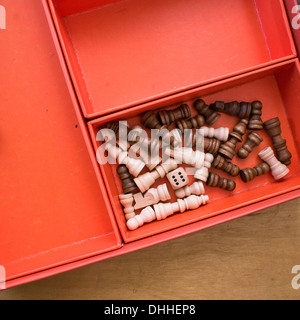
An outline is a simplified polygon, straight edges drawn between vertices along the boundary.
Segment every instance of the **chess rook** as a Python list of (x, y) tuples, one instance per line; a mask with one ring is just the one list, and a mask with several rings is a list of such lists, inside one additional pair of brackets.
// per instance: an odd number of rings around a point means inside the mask
[(203, 135), (205, 137), (211, 138), (215, 138), (219, 140), (224, 142), (228, 140), (229, 134), (229, 128), (221, 127), (216, 129), (212, 128), (205, 127), (201, 127), (199, 130), (199, 134)]
[(146, 223), (149, 223), (155, 220), (156, 218), (155, 212), (154, 212), (153, 208), (149, 206), (142, 210), (140, 214), (132, 218), (127, 221), (127, 228), (131, 231), (135, 230), (142, 226)]
[(128, 220), (136, 216), (135, 215), (133, 204), (134, 199), (132, 193), (128, 193), (130, 194), (123, 194), (119, 195), (119, 199), (124, 209), (123, 209), (125, 216), (126, 220)]
[(252, 102), (252, 110), (251, 115), (249, 120), (248, 129), (253, 130), (262, 130), (263, 128), (263, 122), (261, 118), (262, 112), (262, 103), (259, 101), (256, 101)]
[(246, 118), (247, 119), (249, 118), (252, 110), (251, 104), (246, 102), (240, 102), (234, 101), (227, 103), (226, 103), (222, 101), (217, 101), (209, 107), (213, 110), (223, 113), (233, 116), (236, 116), (242, 119)]
[(186, 104), (184, 104), (182, 105), (176, 109), (168, 111), (167, 110), (159, 111), (158, 113), (158, 117), (162, 125), (169, 125), (177, 120), (189, 118), (191, 115), (190, 109), (188, 105)]
[(177, 198), (183, 198), (187, 197), (191, 195), (195, 195), (199, 196), (200, 195), (205, 194), (205, 191), (203, 183), (201, 181), (197, 181), (192, 184), (192, 185), (184, 187), (175, 191), (175, 194)]
[(273, 176), (276, 180), (279, 180), (286, 176), (289, 172), (289, 169), (276, 158), (273, 151), (271, 147), (267, 147), (258, 154), (260, 158), (264, 161), (270, 166), (271, 172)]
[(277, 156), (279, 161), (286, 165), (287, 165), (291, 164), (291, 160), (292, 156), (288, 149), (287, 150), (286, 140), (282, 138), (281, 133), (282, 133), (281, 129), (281, 125), (280, 121), (278, 117), (269, 120), (263, 123), (266, 130), (272, 139), (273, 141), (273, 146), (276, 151)]
[(267, 163), (263, 163), (259, 165), (254, 167), (255, 168), (246, 168), (240, 171), (240, 176), (243, 181), (244, 182), (246, 183), (252, 181), (254, 178), (267, 173), (270, 171), (270, 168), (268, 164)]
[(218, 175), (212, 172), (210, 172), (207, 180), (206, 185), (212, 187), (218, 187), (222, 189), (224, 189), (228, 191), (232, 191), (236, 188), (236, 184), (235, 181), (229, 179), (223, 178), (222, 178)]
[(176, 125), (183, 134), (184, 132), (184, 130), (189, 129), (198, 128), (202, 127), (205, 123), (205, 119), (202, 115), (198, 115), (194, 117), (189, 119), (184, 119), (176, 121)]
[(228, 161), (220, 155), (218, 155), (220, 154), (216, 155), (213, 162), (212, 163), (212, 167), (217, 168), (215, 169), (220, 169), (234, 177), (239, 175), (240, 169), (237, 165), (235, 165)]
[(137, 190), (137, 187), (130, 174), (126, 166), (127, 165), (119, 165), (117, 168), (117, 172), (121, 181), (122, 181), (122, 187), (124, 194), (132, 193), (133, 192)]
[(236, 146), (237, 142), (242, 142), (243, 140), (243, 135), (245, 134), (247, 127), (248, 123), (248, 119), (243, 119), (234, 127), (233, 132), (230, 133), (228, 141), (220, 146), (219, 151), (218, 151), (220, 155), (230, 160), (232, 160), (235, 155), (236, 151)]
[(194, 107), (200, 115), (204, 116), (205, 120), (208, 125), (212, 125), (219, 119), (221, 115), (218, 113), (212, 110), (202, 99), (195, 100)]
[(246, 141), (244, 145), (238, 150), (238, 156), (242, 159), (243, 159), (247, 158), (254, 148), (260, 145), (263, 140), (257, 133), (253, 132), (251, 132), (248, 136)]

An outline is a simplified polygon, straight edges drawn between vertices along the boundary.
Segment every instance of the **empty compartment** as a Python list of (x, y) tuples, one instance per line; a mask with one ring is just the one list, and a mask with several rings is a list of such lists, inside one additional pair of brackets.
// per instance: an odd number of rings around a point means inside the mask
[(212, 82), (292, 58), (296, 55), (287, 18), (282, 0), (229, 0), (225, 1), (173, 0), (88, 0), (84, 1), (64, 0), (49, 0), (50, 7), (68, 67), (85, 117), (90, 118), (110, 113)]
[[(143, 238), (211, 217), (267, 199), (278, 196), (300, 188), (300, 169), (299, 164), (300, 142), (300, 131), (297, 125), (300, 114), (299, 104), (300, 76), (299, 61), (295, 59), (251, 72), (244, 75), (235, 77), (152, 102), (90, 121), (88, 125), (95, 150), (95, 154), (102, 142), (96, 140), (96, 136), (99, 129), (105, 128), (108, 122), (126, 120), (130, 126), (141, 124), (141, 120), (144, 113), (149, 110), (173, 109), (185, 102), (189, 105), (193, 115), (197, 114), (193, 106), (194, 101), (200, 97), (208, 104), (219, 101), (229, 102), (234, 100), (251, 102), (259, 99), (263, 104), (263, 111), (262, 120), (265, 121), (274, 117), (280, 117), (283, 138), (287, 140), (287, 146), (292, 155), (292, 163), (289, 167), (290, 173), (284, 180), (276, 182), (270, 173), (261, 176), (248, 183), (244, 183), (239, 176), (234, 178), (220, 170), (210, 169), (222, 177), (233, 179), (237, 185), (236, 189), (232, 192), (205, 186), (206, 193), (210, 199), (208, 204), (198, 209), (186, 212), (182, 214), (178, 213), (162, 221), (156, 221), (145, 225), (134, 231), (128, 231), (123, 211), (118, 198), (119, 194), (123, 193), (120, 180), (116, 172), (117, 165), (105, 164), (99, 166), (104, 178), (113, 209), (124, 241), (128, 242)], [(272, 146), (272, 140), (263, 129), (262, 131), (256, 131), (264, 138), (260, 146), (255, 148), (248, 158), (243, 160), (235, 156), (232, 162), (242, 168), (253, 167), (263, 162), (257, 154), (267, 146)], [(213, 126), (214, 128), (223, 127), (229, 127), (231, 131), (239, 119), (222, 113), (221, 117)], [(158, 179), (153, 187), (166, 182), (172, 196), (171, 202), (175, 202), (176, 198), (170, 185), (165, 178)], [(241, 147), (242, 143), (238, 143), (237, 150)], [(194, 178), (190, 176), (190, 185)], [(139, 214), (141, 210), (137, 210), (135, 214)], [(148, 172), (145, 168), (141, 173)], [(245, 135), (243, 143), (245, 142), (247, 135)]]

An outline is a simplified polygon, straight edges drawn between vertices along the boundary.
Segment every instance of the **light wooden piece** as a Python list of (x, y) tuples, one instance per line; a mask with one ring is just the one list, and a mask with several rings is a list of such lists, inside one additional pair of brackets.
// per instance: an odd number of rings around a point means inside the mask
[(192, 185), (184, 187), (175, 191), (175, 194), (177, 198), (183, 198), (187, 197), (191, 195), (197, 195), (197, 196), (201, 195), (205, 193), (205, 189), (203, 184), (201, 181), (197, 181), (192, 184)]
[(125, 216), (126, 220), (128, 220), (135, 217), (135, 214), (133, 204), (134, 201), (133, 194), (131, 193), (127, 194), (123, 194), (119, 195), (119, 198), (120, 202), (124, 209), (123, 209)]
[(224, 142), (228, 140), (229, 134), (230, 133), (229, 128), (223, 127), (217, 128), (217, 129), (210, 127), (212, 128), (204, 127), (200, 127), (202, 128), (198, 129), (199, 134), (203, 135), (205, 137), (211, 138), (215, 138), (219, 140)]
[(181, 167), (174, 170), (167, 174), (167, 176), (166, 176), (171, 185), (173, 189), (173, 190), (177, 190), (185, 186), (189, 183), (189, 179), (187, 174), (183, 167)]
[(167, 184), (162, 184), (156, 188), (152, 188), (147, 191), (144, 195), (141, 193), (135, 194), (133, 195), (135, 202), (134, 210), (135, 209), (136, 210), (150, 206), (157, 203), (161, 201), (163, 202), (171, 199), (171, 196), (168, 189)]
[(209, 174), (209, 170), (207, 169), (211, 168), (212, 162), (214, 161), (214, 157), (212, 154), (206, 153), (204, 158), (204, 162), (202, 167), (197, 170), (194, 175), (194, 177), (198, 180), (205, 182), (207, 181)]
[(138, 215), (132, 218), (127, 221), (127, 228), (131, 231), (135, 230), (142, 226), (146, 223), (149, 223), (155, 220), (156, 219), (156, 215), (152, 207), (149, 206), (142, 210), (142, 212)]
[(270, 166), (271, 172), (273, 176), (276, 180), (279, 180), (283, 178), (289, 173), (289, 169), (275, 157), (274, 152), (271, 147), (267, 147), (258, 154), (260, 158), (264, 161)]

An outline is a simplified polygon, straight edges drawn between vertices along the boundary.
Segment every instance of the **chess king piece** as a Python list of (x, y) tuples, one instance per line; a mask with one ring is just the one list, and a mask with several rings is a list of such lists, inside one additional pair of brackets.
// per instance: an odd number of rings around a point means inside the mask
[(243, 146), (238, 150), (238, 156), (242, 159), (243, 159), (247, 158), (254, 148), (260, 145), (263, 140), (257, 133), (253, 132), (252, 132), (248, 135), (247, 140)]
[(207, 180), (206, 185), (212, 187), (218, 187), (222, 189), (224, 189), (228, 191), (232, 191), (236, 188), (236, 184), (235, 181), (228, 179), (222, 178), (218, 175), (212, 172), (210, 172)]
[(248, 119), (241, 119), (239, 123), (234, 127), (233, 132), (231, 132), (229, 136), (229, 140), (220, 146), (219, 150), (219, 154), (224, 157), (230, 160), (232, 160), (236, 152), (236, 146), (237, 142), (242, 142), (243, 140), (243, 135), (245, 134), (247, 127), (248, 123)]
[(251, 115), (249, 120), (248, 129), (253, 130), (262, 130), (263, 128), (263, 122), (261, 118), (262, 112), (262, 103), (259, 101), (256, 101), (252, 102), (252, 110)]
[(213, 162), (212, 163), (212, 167), (217, 168), (215, 169), (220, 169), (234, 177), (239, 175), (240, 169), (237, 165), (235, 165), (228, 161), (220, 155), (218, 155), (220, 154), (216, 155)]
[(149, 206), (147, 207), (141, 211), (141, 213), (132, 218), (127, 221), (127, 228), (131, 231), (135, 230), (142, 226), (146, 223), (149, 223), (155, 220), (156, 218), (155, 212), (151, 206)]
[(289, 172), (289, 169), (276, 158), (273, 151), (271, 147), (267, 147), (258, 154), (260, 158), (264, 161), (270, 166), (271, 172), (273, 176), (276, 180), (279, 180), (286, 176)]
[(205, 194), (205, 191), (203, 183), (201, 181), (197, 181), (192, 184), (192, 185), (184, 187), (175, 191), (175, 194), (177, 198), (183, 198), (188, 197), (191, 195), (195, 195), (199, 196), (200, 195)]
[(188, 105), (186, 104), (184, 104), (179, 107), (173, 110), (167, 111), (168, 110), (159, 111), (158, 113), (158, 117), (162, 125), (169, 125), (177, 120), (189, 118), (191, 115), (190, 109)]
[(122, 183), (122, 187), (124, 194), (132, 193), (133, 192), (137, 190), (137, 187), (135, 183), (131, 177), (126, 165), (119, 165), (117, 168), (117, 172)]
[(202, 115), (198, 115), (194, 117), (189, 119), (184, 119), (178, 120), (176, 121), (176, 125), (183, 134), (184, 132), (184, 130), (189, 129), (198, 128), (202, 127), (205, 123), (205, 119)]
[(136, 216), (135, 215), (133, 204), (134, 199), (132, 193), (128, 193), (130, 194), (123, 194), (119, 195), (119, 199), (124, 209), (123, 211), (124, 211), (125, 216), (126, 220), (128, 220)]
[(254, 178), (267, 173), (270, 171), (270, 168), (268, 164), (267, 163), (263, 163), (259, 165), (254, 167), (255, 168), (246, 168), (240, 171), (240, 175), (243, 181), (244, 182), (246, 183), (252, 181)]
[(229, 128), (221, 127), (216, 129), (212, 128), (205, 127), (201, 127), (199, 130), (199, 134), (201, 134), (205, 137), (211, 138), (215, 138), (219, 140), (224, 142), (228, 140), (229, 134)]
[(273, 141), (273, 146), (276, 151), (277, 156), (279, 161), (286, 165), (287, 165), (291, 164), (291, 160), (292, 156), (288, 149), (287, 150), (286, 140), (282, 138), (281, 133), (282, 133), (281, 129), (281, 125), (280, 121), (278, 117), (269, 120), (263, 123), (266, 130), (272, 139)]
[(171, 199), (171, 196), (168, 189), (167, 184), (163, 184), (161, 185), (160, 185), (156, 188), (152, 188), (147, 191), (144, 195), (142, 193), (134, 194), (133, 197), (134, 197), (135, 203), (134, 209), (136, 210), (150, 206), (157, 203), (161, 201), (164, 202)]
[(173, 190), (177, 190), (185, 186), (189, 183), (189, 179), (187, 174), (184, 169), (184, 168), (181, 167), (168, 173), (167, 176), (166, 176), (171, 185), (173, 189)]
[(177, 202), (173, 203), (161, 203), (154, 205), (154, 209), (157, 221), (162, 220), (163, 220), (177, 212), (183, 213), (187, 210), (193, 210), (198, 208), (202, 205), (204, 205), (208, 202), (209, 198), (207, 195), (195, 196), (197, 195), (192, 195), (184, 199), (177, 199)]
[(234, 101), (227, 103), (222, 102), (224, 101), (217, 101), (209, 107), (213, 110), (234, 116), (237, 116), (242, 119), (246, 118), (247, 119), (250, 117), (252, 109), (251, 104), (246, 102), (240, 102)]
[(155, 168), (152, 172), (148, 172), (134, 179), (135, 184), (136, 184), (141, 192), (144, 193), (151, 187), (158, 178), (163, 178), (169, 172), (176, 169), (177, 167), (177, 163), (174, 159), (170, 159), (165, 163), (163, 163)]
[(221, 115), (218, 113), (212, 110), (202, 99), (195, 100), (194, 107), (200, 115), (204, 116), (205, 120), (208, 125), (212, 125), (219, 119)]

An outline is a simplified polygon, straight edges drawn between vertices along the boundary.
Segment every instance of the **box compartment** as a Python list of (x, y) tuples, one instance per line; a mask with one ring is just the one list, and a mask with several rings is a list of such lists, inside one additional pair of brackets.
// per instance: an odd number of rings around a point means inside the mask
[[(300, 188), (300, 171), (299, 162), (300, 132), (297, 127), (300, 109), (298, 107), (300, 103), (300, 77), (299, 60), (293, 60), (218, 82), (182, 93), (109, 115), (90, 121), (88, 125), (95, 151), (95, 153), (102, 142), (96, 140), (96, 135), (99, 129), (104, 128), (109, 121), (127, 120), (130, 126), (140, 124), (143, 113), (149, 110), (167, 109), (177, 107), (182, 103), (186, 103), (190, 105), (193, 115), (197, 114), (193, 108), (193, 101), (201, 96), (208, 104), (217, 100), (226, 101), (248, 101), (261, 100), (264, 106), (262, 119), (265, 121), (276, 116), (280, 118), (283, 136), (287, 141), (287, 146), (293, 156), (289, 175), (282, 181), (276, 182), (270, 173), (259, 177), (249, 183), (243, 183), (239, 176), (233, 179), (237, 182), (237, 188), (232, 192), (206, 186), (206, 192), (210, 198), (210, 203), (198, 209), (181, 214), (177, 214), (165, 220), (153, 222), (133, 231), (128, 231), (123, 211), (117, 196), (122, 193), (121, 183), (116, 171), (116, 165), (107, 164), (99, 166), (103, 176), (117, 221), (124, 241), (129, 242), (147, 237), (205, 219), (292, 191)], [(259, 132), (264, 139), (261, 145), (255, 149), (248, 159), (242, 160), (235, 156), (232, 162), (243, 168), (252, 167), (262, 162), (257, 155), (260, 150), (272, 144), (271, 139), (264, 130)], [(212, 127), (228, 126), (231, 130), (238, 121), (238, 118), (232, 117), (224, 114)], [(224, 177), (230, 178), (232, 177), (219, 170), (211, 169)], [(177, 201), (170, 188), (170, 192), (173, 196), (171, 201)], [(161, 178), (153, 186), (163, 183)], [(238, 144), (238, 148), (243, 144)]]
[(295, 57), (296, 54), (282, 0), (252, 0), (203, 1), (193, 0), (88, 0), (84, 1), (64, 0), (49, 0), (49, 4), (60, 41), (78, 98), (85, 117), (93, 118), (203, 85)]

